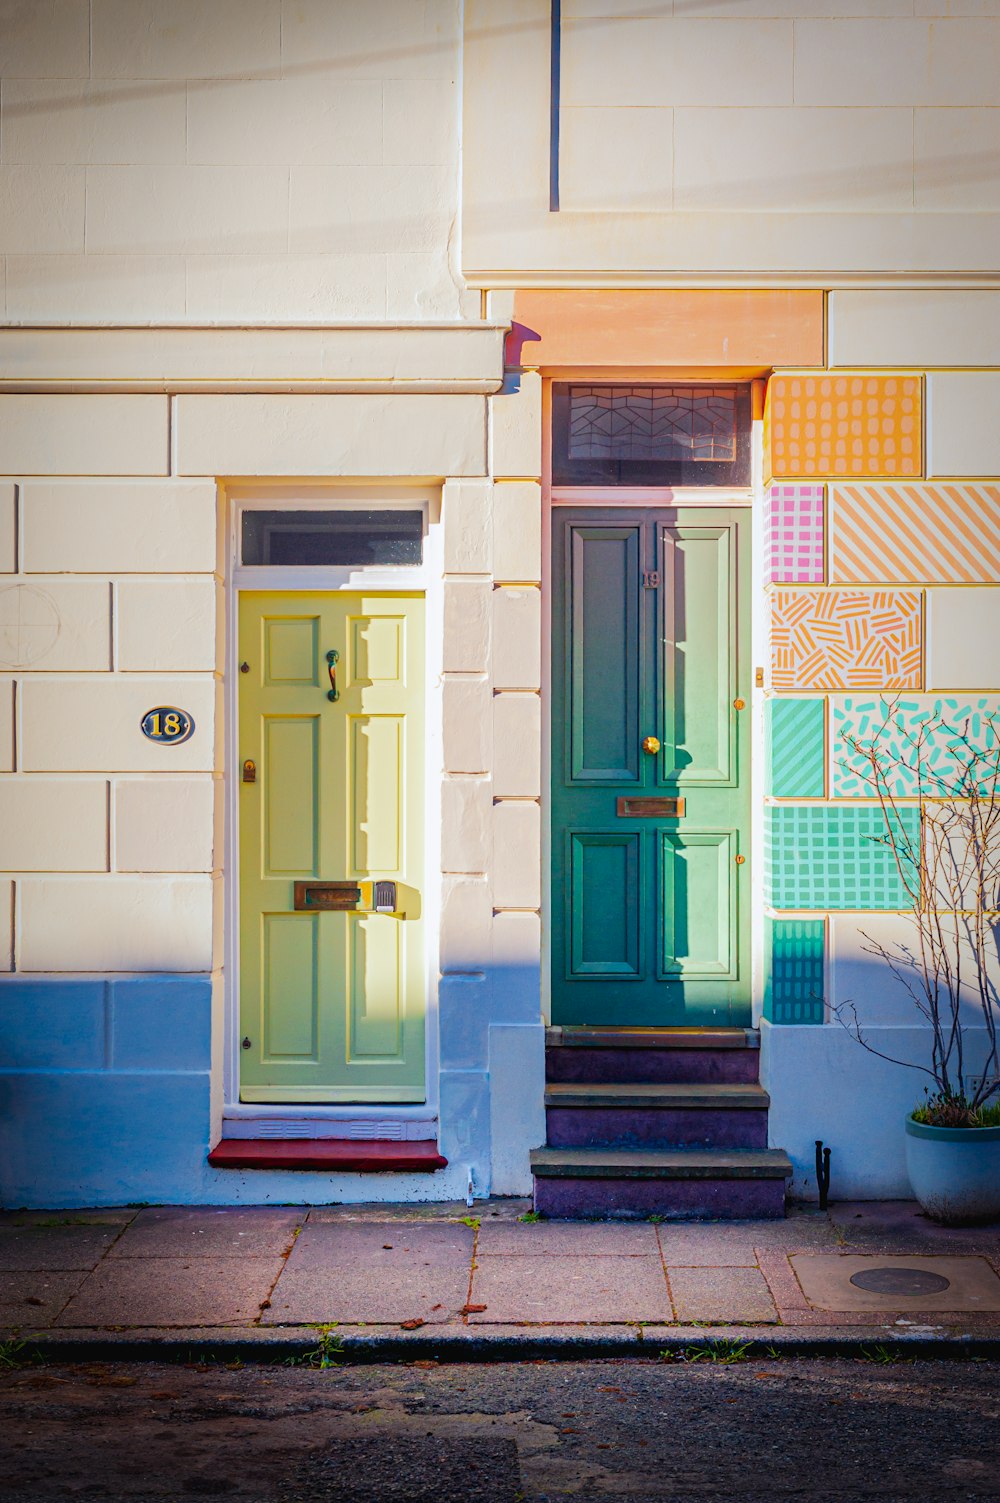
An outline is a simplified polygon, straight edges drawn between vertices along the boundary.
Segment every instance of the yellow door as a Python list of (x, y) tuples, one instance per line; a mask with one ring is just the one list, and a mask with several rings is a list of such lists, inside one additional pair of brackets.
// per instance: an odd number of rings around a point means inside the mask
[[(420, 895), (423, 867), (424, 601), (413, 595), (243, 593), (239, 605), (240, 951), (241, 1100), (265, 1102), (410, 1102), (423, 1100), (425, 986)], [(361, 911), (375, 902), (394, 911)]]

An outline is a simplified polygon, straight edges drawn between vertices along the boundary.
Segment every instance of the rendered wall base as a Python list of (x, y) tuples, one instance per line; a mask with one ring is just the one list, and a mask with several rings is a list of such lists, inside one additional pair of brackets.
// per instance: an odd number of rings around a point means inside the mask
[(148, 1202), (161, 1204), (372, 1203), (465, 1200), (470, 1176), (478, 1197), (490, 1193), (490, 1077), (485, 1069), (441, 1072), (441, 1148), (451, 1163), (435, 1174), (216, 1170), (206, 1162), (212, 1138), (212, 976), (160, 975), (133, 977), (71, 976), (11, 977), (0, 985), (0, 1203), (5, 1207), (67, 1208)]
[[(794, 1168), (789, 1194), (807, 1200), (816, 1200), (815, 1139), (821, 1139), (831, 1150), (831, 1199), (911, 1198), (905, 1162), (904, 1118), (932, 1083), (927, 1075), (880, 1059), (861, 1046), (838, 1023), (818, 1026), (780, 1026), (761, 1021), (761, 1082), (770, 1094), (769, 1132), (771, 1145), (786, 1149)], [(928, 1059), (927, 1031), (918, 1027), (866, 1028), (866, 1036), (873, 1048), (916, 1063)], [(985, 1036), (973, 1034), (966, 1058), (975, 1066), (978, 1044)]]
[(542, 1023), (533, 1025), (495, 1025), (490, 1028), (489, 1050), (492, 1175), (491, 1192), (497, 1195), (531, 1195), (533, 1186), (530, 1162), (530, 1150), (546, 1142), (544, 1099), (545, 1081), (545, 1031)]

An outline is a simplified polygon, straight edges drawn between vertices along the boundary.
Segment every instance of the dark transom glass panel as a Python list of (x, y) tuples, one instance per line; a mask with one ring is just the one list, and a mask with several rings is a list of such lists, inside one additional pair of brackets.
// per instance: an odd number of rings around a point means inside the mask
[(372, 510), (290, 511), (253, 510), (243, 513), (241, 559), (245, 566), (313, 566), (416, 565), (422, 562), (423, 516), (419, 510)]
[(553, 480), (555, 484), (602, 485), (746, 486), (750, 484), (750, 388), (733, 385), (556, 384), (553, 391)]

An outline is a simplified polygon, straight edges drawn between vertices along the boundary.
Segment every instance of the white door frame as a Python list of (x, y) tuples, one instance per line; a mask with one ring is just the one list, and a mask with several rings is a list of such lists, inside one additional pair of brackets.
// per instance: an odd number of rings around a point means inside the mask
[[(440, 856), (440, 782), (442, 722), (443, 560), (440, 488), (378, 484), (341, 486), (306, 482), (279, 486), (244, 482), (219, 488), (226, 543), (226, 638), (224, 700), (224, 1001), (221, 1136), (278, 1136), (423, 1139), (437, 1138), (439, 1090), (438, 988), (441, 897)], [(239, 963), (238, 690), (238, 602), (241, 591), (392, 594), (404, 591), (422, 593), (426, 603), (425, 681), (426, 731), (424, 899), (426, 1008), (425, 1067), (426, 1100), (417, 1104), (362, 1104), (242, 1103), (239, 1099)], [(422, 564), (387, 567), (246, 567), (239, 562), (240, 519), (244, 511), (266, 509), (313, 510), (361, 508), (418, 509), (426, 516)]]

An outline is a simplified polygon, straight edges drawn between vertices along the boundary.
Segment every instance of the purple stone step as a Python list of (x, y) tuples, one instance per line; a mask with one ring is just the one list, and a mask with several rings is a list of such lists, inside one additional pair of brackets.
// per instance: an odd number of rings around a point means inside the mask
[(531, 1163), (535, 1179), (535, 1209), (545, 1215), (562, 1218), (663, 1216), (669, 1218), (778, 1218), (784, 1214), (785, 1181), (791, 1175), (791, 1163), (781, 1150), (662, 1150), (607, 1148), (557, 1148), (549, 1146), (532, 1152)]
[(545, 1095), (548, 1146), (596, 1146), (683, 1148), (767, 1148), (768, 1094), (757, 1084), (722, 1084), (548, 1083)]
[(767, 1148), (767, 1109), (752, 1111), (722, 1108), (711, 1110), (660, 1108), (559, 1106), (546, 1108), (547, 1142), (548, 1146), (596, 1146), (683, 1148)]
[(755, 1083), (758, 1078), (758, 1052), (751, 1049), (656, 1049), (621, 1047), (568, 1047), (558, 1044), (546, 1048), (546, 1074), (549, 1081), (559, 1082), (728, 1083)]
[(668, 1220), (700, 1220), (781, 1219), (785, 1213), (783, 1180), (708, 1180), (692, 1181), (557, 1179), (535, 1179), (534, 1210), (551, 1219), (638, 1219), (655, 1215)]

